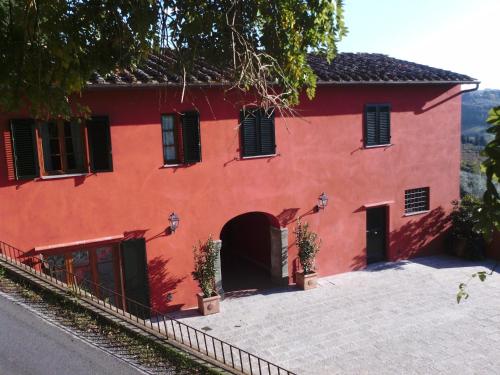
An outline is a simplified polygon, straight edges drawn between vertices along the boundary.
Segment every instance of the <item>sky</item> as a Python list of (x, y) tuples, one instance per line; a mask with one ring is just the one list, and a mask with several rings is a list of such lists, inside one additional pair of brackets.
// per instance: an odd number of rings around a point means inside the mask
[(500, 0), (345, 0), (345, 21), (350, 33), (338, 44), (340, 52), (365, 52), (382, 53), (397, 58), (448, 70), (468, 75), (481, 81), (480, 89), (491, 88), (500, 89)]

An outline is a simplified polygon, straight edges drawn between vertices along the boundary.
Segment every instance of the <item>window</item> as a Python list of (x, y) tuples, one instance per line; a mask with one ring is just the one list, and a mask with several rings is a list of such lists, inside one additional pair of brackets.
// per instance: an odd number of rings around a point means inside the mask
[(411, 214), (428, 211), (429, 209), (429, 187), (424, 187), (426, 188), (422, 188), (410, 189), (405, 191), (405, 214)]
[(112, 244), (99, 247), (87, 248), (83, 248), (72, 251), (67, 249), (61, 248), (59, 254), (43, 255), (44, 260), (43, 267), (45, 273), (63, 282), (70, 284), (76, 284), (81, 288), (86, 290), (116, 306), (121, 307), (122, 305), (119, 294), (123, 294), (124, 290), (120, 279), (119, 272), (120, 267), (118, 253), (118, 244)]
[[(86, 121), (76, 119), (71, 121), (53, 120), (46, 122), (36, 122), (31, 119), (10, 120), (14, 166), (17, 180), (30, 179), (41, 176), (62, 175), (78, 173), (112, 171), (111, 142), (109, 124), (107, 117), (94, 117)], [(85, 133), (85, 124), (88, 129)]]
[(365, 134), (364, 139), (365, 143), (365, 147), (370, 147), (390, 144), (391, 140), (390, 129), (390, 106), (386, 104), (377, 104), (373, 105), (371, 104), (365, 106), (365, 116), (364, 120), (365, 124), (364, 129)]
[(65, 174), (82, 172), (84, 168), (83, 141), (83, 128), (78, 120), (70, 122), (64, 121), (51, 121), (49, 122), (40, 124), (44, 164), (44, 169), (47, 174)]
[(241, 135), (242, 157), (248, 157), (273, 155), (276, 153), (275, 136), (274, 111), (273, 109), (266, 110), (259, 108), (251, 109), (242, 110), (240, 115), (241, 119)]
[(162, 139), (163, 147), (163, 157), (165, 165), (189, 164), (196, 163), (201, 161), (201, 144), (199, 118), (199, 113), (194, 111), (182, 113), (180, 116), (171, 114), (166, 114), (161, 116)]

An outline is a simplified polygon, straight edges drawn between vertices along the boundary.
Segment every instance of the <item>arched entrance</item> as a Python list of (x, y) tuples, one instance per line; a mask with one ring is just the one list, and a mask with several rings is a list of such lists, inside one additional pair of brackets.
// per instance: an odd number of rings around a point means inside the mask
[(261, 212), (250, 212), (233, 218), (225, 224), (220, 234), (221, 244), (221, 285), (224, 292), (229, 292), (245, 290), (256, 290), (265, 289), (280, 284), (288, 283), (288, 233), (286, 228), (280, 228), (277, 220), (271, 215)]

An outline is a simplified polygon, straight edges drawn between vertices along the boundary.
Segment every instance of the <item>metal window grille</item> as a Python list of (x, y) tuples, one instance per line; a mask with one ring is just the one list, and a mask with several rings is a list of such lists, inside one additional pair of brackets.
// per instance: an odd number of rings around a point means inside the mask
[(405, 191), (405, 214), (410, 214), (429, 210), (429, 187), (424, 187), (426, 188), (422, 188), (410, 189)]

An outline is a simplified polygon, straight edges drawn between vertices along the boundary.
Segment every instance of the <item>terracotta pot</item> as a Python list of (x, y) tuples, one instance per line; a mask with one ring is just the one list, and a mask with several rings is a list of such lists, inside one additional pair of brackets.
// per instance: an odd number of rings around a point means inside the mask
[(304, 274), (303, 272), (297, 272), (296, 275), (296, 282), (297, 286), (304, 290), (312, 289), (317, 287), (317, 279), (318, 277), (317, 273)]
[(203, 297), (203, 293), (198, 293), (197, 296), (198, 304), (198, 308), (199, 312), (203, 315), (208, 315), (220, 312), (220, 296), (218, 295), (206, 298)]

